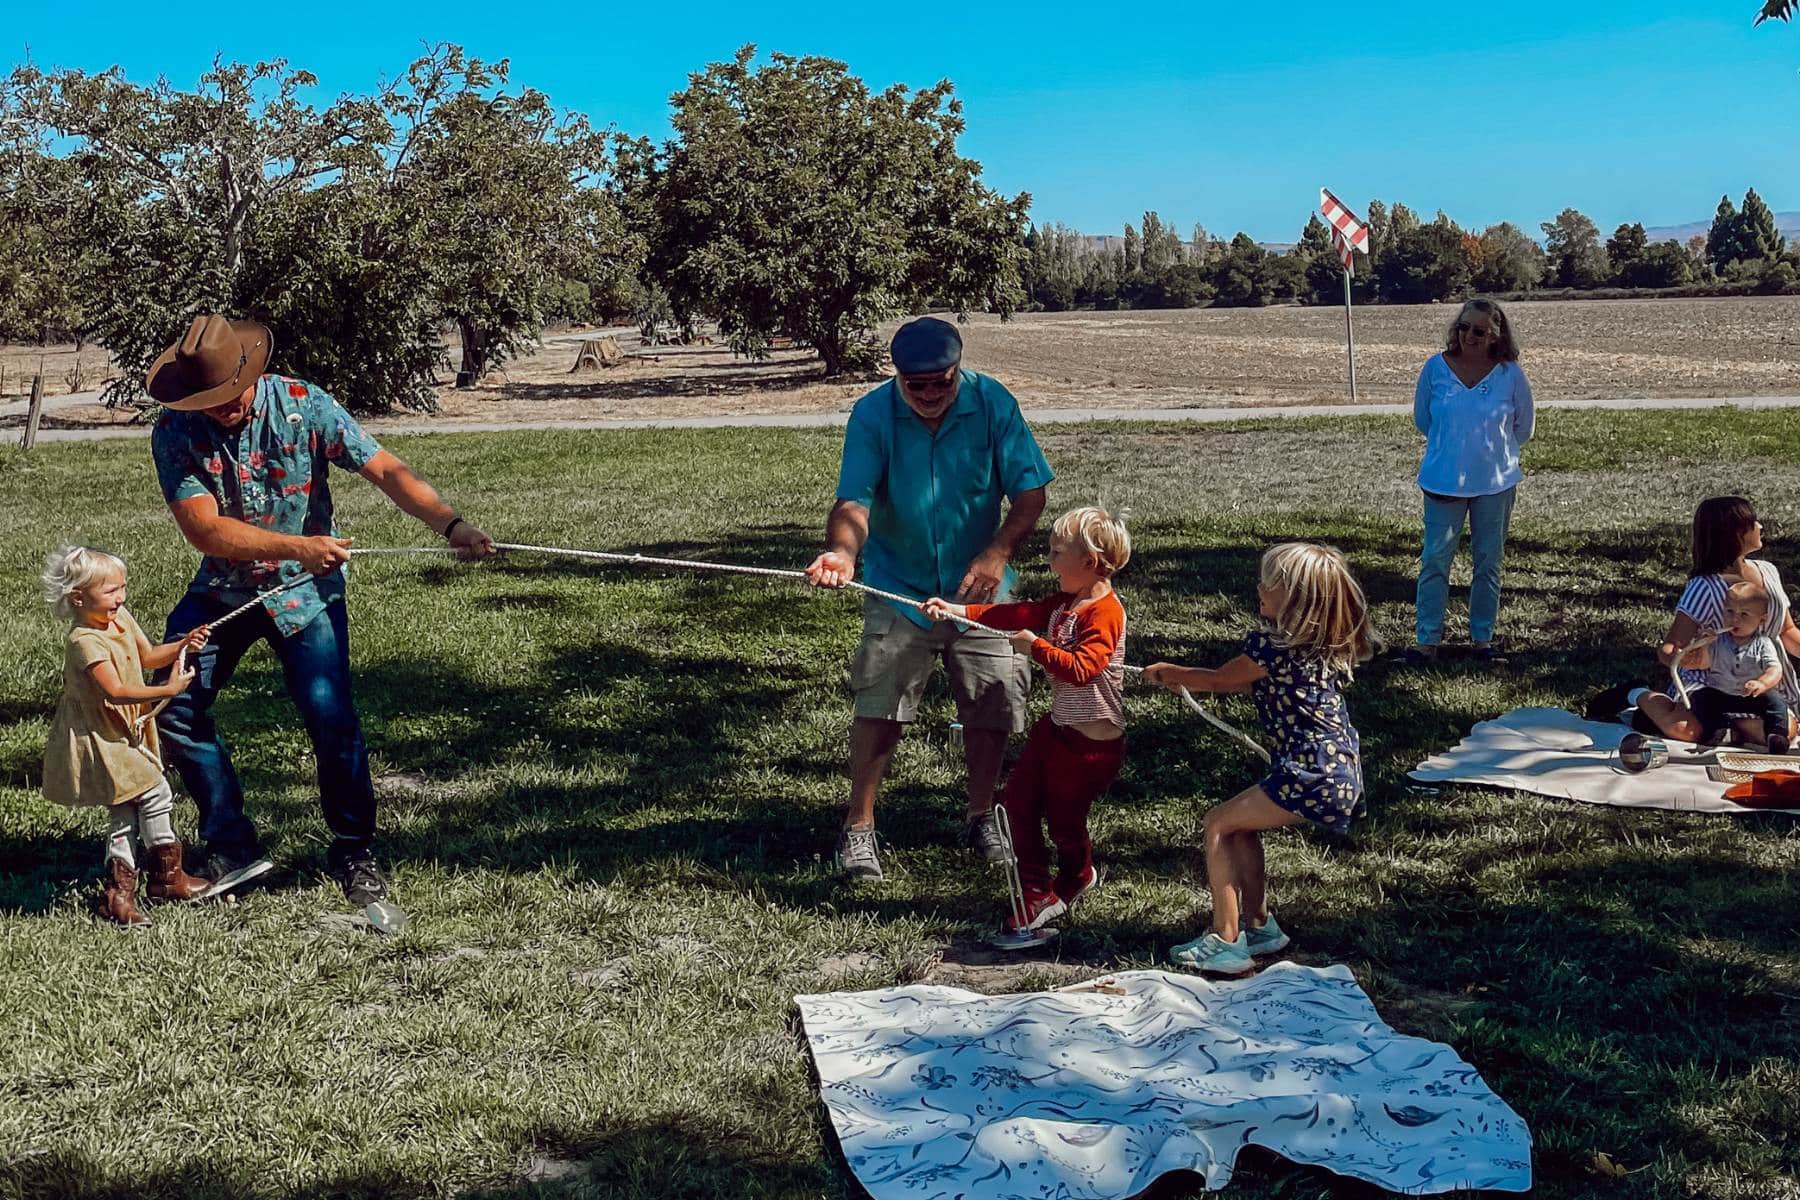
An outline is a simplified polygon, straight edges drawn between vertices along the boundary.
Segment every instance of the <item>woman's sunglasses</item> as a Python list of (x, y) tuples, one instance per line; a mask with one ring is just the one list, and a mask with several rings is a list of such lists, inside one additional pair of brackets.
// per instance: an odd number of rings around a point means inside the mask
[(1490, 327), (1484, 326), (1477, 326), (1464, 322), (1459, 322), (1456, 328), (1461, 334), (1478, 338), (1487, 338), (1495, 336), (1494, 330)]

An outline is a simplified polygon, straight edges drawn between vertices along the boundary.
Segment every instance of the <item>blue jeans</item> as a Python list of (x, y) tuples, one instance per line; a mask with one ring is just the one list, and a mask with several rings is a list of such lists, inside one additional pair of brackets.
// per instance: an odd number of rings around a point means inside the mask
[[(197, 672), (191, 684), (157, 718), (166, 762), (176, 769), (198, 808), (201, 836), (210, 848), (250, 858), (258, 845), (255, 827), (245, 814), (242, 786), (213, 720), (212, 708), (245, 652), (258, 641), (267, 641), (281, 664), (287, 692), (299, 710), (314, 749), (323, 816), (334, 837), (329, 859), (335, 864), (368, 851), (373, 841), (376, 808), (366, 749), (352, 697), (345, 604), (338, 600), (297, 634), (283, 638), (265, 611), (252, 610), (219, 629), (191, 665)], [(189, 592), (169, 615), (166, 637), (172, 639), (229, 611), (229, 606), (210, 596)], [(167, 668), (156, 676), (166, 680)]]
[(1416, 592), (1416, 641), (1422, 645), (1438, 645), (1441, 641), (1449, 593), (1449, 574), (1466, 520), (1470, 530), (1473, 576), (1470, 598), (1469, 635), (1473, 643), (1491, 642), (1499, 607), (1502, 558), (1516, 491), (1515, 487), (1496, 494), (1474, 497), (1443, 497), (1423, 492), (1423, 538)]

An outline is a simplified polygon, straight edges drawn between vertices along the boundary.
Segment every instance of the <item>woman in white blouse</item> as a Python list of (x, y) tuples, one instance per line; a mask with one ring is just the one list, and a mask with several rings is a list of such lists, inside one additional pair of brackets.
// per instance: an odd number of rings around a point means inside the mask
[(1521, 481), (1520, 448), (1533, 436), (1534, 412), (1531, 388), (1518, 364), (1519, 348), (1502, 308), (1490, 299), (1467, 300), (1447, 331), (1445, 349), (1424, 364), (1415, 392), (1414, 420), (1427, 442), (1416, 482), (1423, 492), (1424, 531), (1416, 593), (1416, 644), (1406, 652), (1407, 662), (1422, 663), (1436, 659), (1441, 642), (1449, 589), (1449, 572), (1466, 522), (1469, 527), (1473, 562), (1469, 633), (1476, 657), (1489, 662), (1500, 658), (1493, 636), (1499, 605), (1502, 556), (1517, 484)]

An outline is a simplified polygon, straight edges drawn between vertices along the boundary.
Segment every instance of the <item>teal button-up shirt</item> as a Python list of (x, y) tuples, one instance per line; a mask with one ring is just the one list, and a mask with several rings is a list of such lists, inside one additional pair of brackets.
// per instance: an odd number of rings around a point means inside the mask
[[(250, 413), (237, 429), (224, 429), (200, 411), (163, 410), (152, 431), (152, 450), (161, 490), (169, 504), (205, 494), (213, 497), (221, 514), (281, 534), (304, 536), (335, 535), (328, 471), (331, 464), (358, 472), (381, 448), (331, 396), (307, 382), (266, 374), (259, 381)], [(234, 608), (258, 595), (307, 576), (297, 561), (248, 561), (205, 556), (188, 591), (207, 594)], [(342, 569), (299, 582), (262, 602), (283, 637), (300, 631), (344, 593)]]
[[(836, 497), (868, 508), (870, 533), (864, 552), (864, 577), (871, 586), (924, 599), (932, 595), (953, 597), (973, 560), (990, 545), (1002, 522), (1002, 502), (1048, 484), (1054, 477), (1013, 396), (998, 380), (964, 369), (957, 397), (934, 434), (907, 404), (892, 380), (861, 397), (850, 414)], [(914, 609), (895, 607), (915, 623), (929, 627), (930, 620)], [(1012, 574), (1010, 567), (997, 600), (1010, 593)]]

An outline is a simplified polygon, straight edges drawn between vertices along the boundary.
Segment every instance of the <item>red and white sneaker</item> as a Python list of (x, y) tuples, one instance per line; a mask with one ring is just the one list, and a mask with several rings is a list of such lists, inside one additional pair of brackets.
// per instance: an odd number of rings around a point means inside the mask
[(1102, 874), (1096, 866), (1091, 863), (1072, 885), (1059, 878), (1055, 885), (1055, 892), (1068, 907), (1072, 908), (1079, 898), (1098, 887), (1102, 879)]
[(1024, 924), (1019, 924), (1014, 915), (1009, 913), (1003, 924), (1004, 932), (1015, 933), (1036, 930), (1067, 913), (1068, 907), (1062, 898), (1053, 892), (1040, 893), (1027, 893), (1025, 897), (1025, 914), (1027, 919)]

